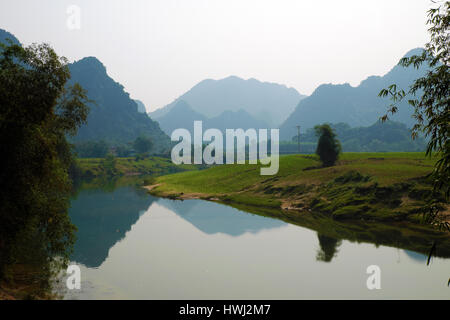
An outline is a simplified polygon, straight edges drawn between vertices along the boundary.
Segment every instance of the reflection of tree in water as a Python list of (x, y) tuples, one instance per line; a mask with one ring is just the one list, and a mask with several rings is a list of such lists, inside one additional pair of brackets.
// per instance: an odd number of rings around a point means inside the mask
[(341, 240), (334, 238), (318, 233), (318, 239), (319, 241), (320, 249), (317, 253), (316, 258), (317, 261), (330, 262), (333, 258), (333, 257), (337, 256), (338, 250), (338, 248), (341, 244)]

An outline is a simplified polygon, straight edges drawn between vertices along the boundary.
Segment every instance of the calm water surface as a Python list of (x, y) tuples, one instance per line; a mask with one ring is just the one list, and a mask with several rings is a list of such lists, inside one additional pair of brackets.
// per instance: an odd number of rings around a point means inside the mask
[[(123, 187), (111, 192), (96, 190), (81, 191), (73, 201), (70, 213), (72, 220), (78, 227), (78, 238), (72, 260), (81, 267), (81, 290), (65, 291), (65, 299), (335, 299), (354, 298), (358, 299), (425, 298), (450, 299), (450, 288), (446, 285), (450, 274), (450, 259), (433, 258), (431, 266), (426, 266), (427, 256), (395, 248), (355, 243), (328, 237), (311, 230), (277, 220), (248, 213), (223, 205), (200, 200), (175, 201), (153, 197), (132, 187)], [(367, 290), (366, 281), (369, 276), (366, 272), (368, 265), (378, 265), (381, 269), (381, 290)]]

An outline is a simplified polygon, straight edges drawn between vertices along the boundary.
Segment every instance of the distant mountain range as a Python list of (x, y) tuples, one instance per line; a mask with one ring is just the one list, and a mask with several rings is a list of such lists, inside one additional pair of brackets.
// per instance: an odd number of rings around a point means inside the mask
[(188, 130), (193, 134), (193, 127), (194, 121), (199, 120), (203, 122), (203, 130), (210, 128), (216, 128), (225, 133), (225, 129), (230, 128), (241, 128), (245, 130), (249, 128), (268, 128), (268, 124), (261, 120), (257, 120), (245, 111), (241, 109), (236, 111), (224, 111), (216, 117), (208, 118), (194, 110), (188, 103), (182, 100), (178, 100), (176, 104), (164, 115), (158, 119), (161, 128), (169, 137), (173, 131), (178, 128), (184, 128)]
[[(295, 126), (299, 125), (305, 130), (319, 124), (327, 122), (332, 123), (344, 122), (353, 127), (364, 126), (369, 126), (378, 120), (387, 110), (390, 103), (389, 99), (377, 97), (380, 90), (394, 83), (400, 88), (408, 89), (414, 80), (424, 75), (427, 69), (423, 67), (416, 69), (412, 67), (406, 68), (399, 66), (395, 66), (392, 70), (382, 77), (378, 76), (372, 76), (361, 82), (359, 86), (353, 87), (348, 84), (337, 85), (329, 84), (324, 84), (318, 87), (312, 95), (300, 101), (295, 110), (289, 117), (280, 127), (280, 139), (289, 141), (297, 134), (297, 130)], [(414, 110), (407, 103), (407, 99), (401, 103), (397, 114), (390, 119), (406, 124), (410, 128), (415, 122), (411, 116)], [(421, 54), (423, 49), (418, 48), (408, 52), (406, 56)]]
[[(142, 134), (153, 138), (159, 153), (164, 148), (166, 152), (170, 145), (169, 135), (177, 128), (185, 128), (191, 131), (195, 120), (203, 120), (203, 128), (217, 128), (221, 130), (228, 128), (280, 128), (280, 140), (291, 141), (297, 133), (296, 125), (300, 125), (302, 133), (318, 124), (327, 123), (345, 123), (352, 127), (370, 127), (385, 113), (390, 103), (389, 99), (378, 98), (379, 91), (395, 83), (398, 87), (406, 89), (418, 78), (424, 75), (427, 70), (425, 66), (418, 69), (396, 66), (384, 76), (372, 76), (361, 82), (359, 86), (324, 84), (318, 87), (311, 96), (307, 97), (300, 94), (294, 89), (279, 84), (263, 82), (253, 79), (246, 80), (233, 76), (218, 80), (208, 79), (200, 82), (169, 105), (150, 113), (151, 118), (147, 115), (145, 106), (140, 100), (132, 100), (121, 85), (109, 77), (103, 64), (96, 58), (88, 57), (69, 65), (72, 76), (71, 82), (79, 82), (88, 92), (89, 98), (95, 101), (88, 118), (88, 124), (80, 128), (78, 135), (74, 138), (75, 142), (102, 139), (113, 144), (129, 143)], [(400, 104), (399, 112), (390, 119), (410, 127), (414, 124), (413, 111), (406, 101)], [(0, 42), (4, 42), (8, 38), (20, 44), (15, 36), (0, 29)], [(423, 49), (410, 50), (405, 56), (420, 54)], [(377, 129), (383, 131), (383, 123)]]
[(190, 105), (193, 110), (209, 118), (217, 117), (225, 111), (230, 111), (235, 112), (240, 110), (244, 110), (255, 119), (263, 121), (273, 128), (282, 123), (292, 112), (300, 100), (306, 96), (300, 94), (294, 89), (275, 83), (261, 82), (255, 79), (251, 79), (245, 80), (235, 76), (231, 76), (224, 79), (218, 80), (207, 79), (200, 82), (169, 105), (150, 113), (151, 118), (158, 120), (168, 113), (179, 101), (184, 101)]
[[(341, 143), (343, 152), (396, 152), (400, 151), (407, 152), (423, 152), (426, 148), (427, 140), (422, 137), (417, 137), (414, 141), (411, 137), (411, 130), (407, 128), (405, 124), (392, 121), (387, 121), (383, 123), (380, 120), (368, 127), (351, 127), (345, 123), (330, 124), (335, 131), (337, 137)], [(318, 138), (315, 133), (314, 129), (310, 128), (300, 135), (301, 152), (306, 153), (315, 153)], [(282, 143), (280, 147), (280, 152), (285, 153), (297, 152), (298, 149), (296, 137), (290, 144)]]

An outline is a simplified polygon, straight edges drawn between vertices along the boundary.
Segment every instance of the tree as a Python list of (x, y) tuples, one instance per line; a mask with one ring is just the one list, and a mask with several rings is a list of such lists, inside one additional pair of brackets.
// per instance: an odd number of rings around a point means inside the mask
[(319, 242), (320, 248), (321, 249), (317, 252), (316, 259), (317, 261), (330, 262), (335, 256), (336, 258), (338, 251), (338, 247), (341, 245), (342, 241), (319, 233), (317, 234)]
[(316, 134), (319, 138), (316, 150), (316, 154), (318, 154), (322, 162), (323, 166), (327, 167), (329, 166), (333, 166), (336, 162), (338, 158), (339, 154), (341, 150), (341, 145), (339, 141), (335, 138), (336, 136), (333, 129), (327, 123), (322, 125), (318, 125), (314, 128)]
[(107, 154), (105, 158), (102, 162), (102, 165), (103, 169), (107, 175), (111, 176), (116, 174), (117, 173), (116, 164), (116, 159), (113, 154), (109, 153), (110, 154)]
[(70, 167), (74, 160), (66, 135), (75, 135), (79, 126), (86, 121), (88, 112), (86, 92), (77, 84), (66, 88), (66, 83), (70, 76), (66, 59), (58, 57), (51, 47), (45, 44), (23, 48), (19, 45), (0, 45), (0, 153), (2, 157), (2, 169), (0, 173), (0, 247), (0, 279), (5, 275), (8, 267), (18, 263), (28, 263), (33, 256), (43, 263), (38, 270), (47, 270), (59, 260), (58, 266), (66, 265), (73, 244), (75, 227), (71, 224), (68, 212), (71, 183), (68, 173)]
[(128, 157), (131, 152), (130, 147), (127, 145), (126, 145), (123, 144), (116, 147), (116, 153), (118, 157)]
[(150, 151), (153, 146), (153, 143), (151, 139), (143, 136), (142, 136), (140, 137), (139, 137), (135, 140), (133, 145), (137, 153), (146, 153)]
[(99, 141), (87, 141), (83, 142), (75, 143), (75, 152), (78, 157), (83, 158), (102, 158), (106, 156), (109, 150), (109, 146), (105, 141), (101, 140)]
[[(380, 91), (379, 96), (384, 97), (389, 96), (392, 102), (387, 114), (382, 117), (383, 122), (388, 119), (388, 114), (393, 114), (397, 112), (399, 102), (407, 97), (413, 97), (407, 101), (414, 109), (414, 117), (416, 121), (412, 131), (412, 137), (416, 138), (420, 132), (424, 132), (429, 139), (426, 151), (426, 156), (431, 156), (434, 151), (438, 155), (438, 160), (431, 175), (435, 193), (443, 193), (447, 202), (450, 194), (450, 105), (450, 75), (449, 71), (450, 59), (450, 1), (446, 1), (435, 8), (429, 10), (427, 25), (429, 25), (430, 41), (426, 45), (422, 54), (403, 58), (399, 61), (399, 65), (406, 67), (412, 66), (418, 68), (423, 64), (428, 65), (429, 69), (424, 77), (415, 80), (408, 90), (397, 89), (396, 83)], [(437, 212), (433, 208), (434, 213), (429, 217), (437, 217)]]

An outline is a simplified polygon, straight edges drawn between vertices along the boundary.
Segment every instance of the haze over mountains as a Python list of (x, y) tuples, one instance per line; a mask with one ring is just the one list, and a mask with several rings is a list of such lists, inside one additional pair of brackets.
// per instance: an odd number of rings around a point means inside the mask
[[(348, 84), (324, 84), (318, 87), (310, 97), (301, 96), (295, 89), (278, 84), (263, 82), (253, 79), (246, 80), (233, 76), (218, 80), (209, 79), (202, 81), (170, 104), (151, 113), (149, 118), (143, 103), (138, 100), (132, 100), (124, 87), (108, 76), (105, 66), (96, 57), (88, 57), (68, 65), (72, 75), (71, 82), (79, 82), (88, 92), (88, 97), (96, 102), (91, 108), (87, 124), (81, 127), (73, 142), (104, 140), (113, 145), (128, 143), (142, 135), (152, 138), (158, 152), (169, 149), (171, 132), (178, 128), (185, 128), (192, 132), (194, 120), (203, 120), (203, 129), (216, 128), (220, 130), (242, 128), (280, 128), (280, 140), (291, 141), (297, 133), (296, 125), (302, 126), (302, 133), (318, 124), (327, 122), (332, 124), (345, 123), (352, 127), (372, 127), (386, 111), (390, 100), (377, 97), (379, 91), (394, 83), (400, 88), (407, 89), (411, 83), (425, 73), (426, 67), (418, 69), (395, 66), (385, 76), (372, 76), (361, 82), (359, 86), (353, 87)], [(413, 112), (406, 99), (400, 106), (399, 111), (391, 119), (411, 127), (415, 121), (411, 116)], [(4, 42), (7, 37), (20, 44), (12, 34), (0, 29), (0, 42)], [(422, 53), (422, 49), (415, 49), (408, 52), (406, 56)], [(382, 131), (383, 125), (375, 127)]]
[[(305, 130), (321, 123), (346, 123), (353, 127), (372, 125), (385, 113), (390, 103), (389, 99), (378, 97), (378, 92), (392, 84), (397, 84), (398, 88), (402, 88), (407, 90), (414, 80), (424, 75), (426, 71), (426, 67), (421, 67), (419, 70), (412, 67), (406, 68), (399, 66), (395, 66), (392, 70), (382, 77), (378, 76), (372, 76), (361, 82), (359, 86), (353, 87), (348, 84), (341, 84), (337, 85), (329, 84), (324, 84), (320, 86), (314, 91), (312, 95), (300, 101), (295, 110), (280, 127), (280, 139), (290, 141), (297, 133), (296, 125), (300, 125)], [(412, 128), (414, 120), (411, 116), (413, 112), (406, 99), (401, 103), (397, 114), (390, 118), (391, 120), (403, 123)], [(422, 49), (413, 49), (405, 55), (409, 56), (422, 53)]]
[(194, 110), (188, 103), (183, 100), (178, 100), (174, 106), (164, 115), (158, 119), (161, 128), (169, 137), (173, 131), (178, 128), (184, 128), (188, 130), (193, 134), (193, 125), (194, 121), (199, 120), (203, 122), (203, 129), (216, 128), (225, 133), (225, 129), (230, 128), (240, 128), (244, 129), (253, 128), (268, 128), (268, 124), (263, 121), (256, 119), (242, 109), (235, 111), (226, 110), (216, 117), (209, 118)]
[(168, 113), (178, 102), (182, 100), (188, 103), (193, 110), (209, 118), (217, 117), (225, 111), (235, 111), (244, 110), (257, 120), (261, 120), (267, 123), (270, 127), (275, 127), (282, 123), (291, 113), (300, 100), (305, 97), (299, 93), (294, 89), (275, 83), (261, 82), (255, 79), (251, 79), (245, 80), (235, 76), (231, 76), (220, 80), (207, 79), (200, 82), (169, 105), (150, 113), (151, 117), (158, 120), (164, 115)]

